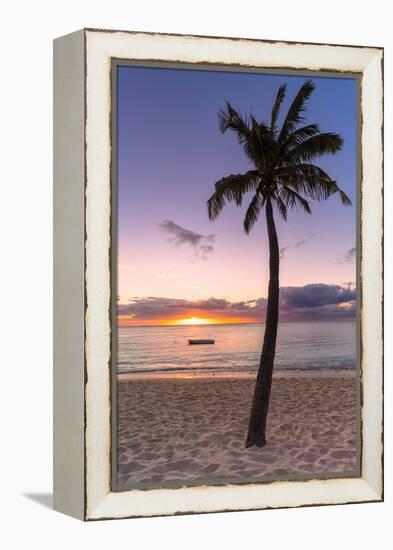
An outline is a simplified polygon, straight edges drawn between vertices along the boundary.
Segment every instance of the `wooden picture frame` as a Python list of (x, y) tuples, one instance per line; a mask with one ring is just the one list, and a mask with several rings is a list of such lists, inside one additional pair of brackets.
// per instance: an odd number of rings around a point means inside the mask
[[(383, 48), (297, 43), (215, 37), (171, 35), (85, 29), (54, 40), (54, 279), (54, 509), (83, 520), (119, 518), (381, 501), (383, 497), (383, 186)], [(358, 476), (324, 479), (272, 481), (268, 483), (225, 484), (218, 486), (198, 485), (192, 487), (112, 490), (112, 433), (113, 411), (111, 365), (111, 349), (113, 333), (112, 261), (114, 201), (111, 195), (112, 153), (112, 88), (113, 62), (129, 60), (141, 64), (205, 66), (219, 66), (227, 70), (295, 71), (301, 73), (355, 74), (360, 81), (359, 178), (359, 241), (360, 249), (358, 270), (360, 287), (360, 427), (361, 462)]]

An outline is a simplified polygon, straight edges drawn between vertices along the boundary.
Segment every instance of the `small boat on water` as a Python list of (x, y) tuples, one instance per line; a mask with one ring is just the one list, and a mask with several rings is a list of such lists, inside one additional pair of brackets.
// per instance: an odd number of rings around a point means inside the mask
[(188, 339), (189, 346), (190, 345), (197, 345), (210, 344), (214, 344), (216, 340), (212, 339)]

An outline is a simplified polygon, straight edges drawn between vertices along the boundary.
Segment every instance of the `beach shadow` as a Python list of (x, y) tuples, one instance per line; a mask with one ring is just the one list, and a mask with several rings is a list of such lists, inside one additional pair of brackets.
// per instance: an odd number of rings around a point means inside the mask
[(51, 493), (24, 493), (23, 496), (32, 500), (43, 506), (43, 507), (52, 509), (53, 505), (53, 494)]

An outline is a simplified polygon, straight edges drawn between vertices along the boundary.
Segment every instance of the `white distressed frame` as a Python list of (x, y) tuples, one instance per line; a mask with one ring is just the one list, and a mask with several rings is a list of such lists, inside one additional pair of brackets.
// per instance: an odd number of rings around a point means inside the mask
[[(85, 345), (86, 380), (85, 393), (85, 492), (84, 520), (96, 519), (269, 508), (383, 500), (383, 361), (382, 310), (383, 288), (382, 272), (383, 204), (383, 77), (382, 73), (383, 49), (377, 48), (307, 44), (234, 39), (90, 30), (85, 30), (86, 88), (85, 226), (86, 236), (85, 264), (86, 290)], [(361, 361), (362, 383), (362, 477), (306, 481), (283, 481), (210, 487), (206, 486), (171, 489), (129, 490), (122, 492), (111, 492), (110, 363), (110, 166), (111, 160), (110, 135), (111, 85), (110, 76), (111, 58), (172, 62), (228, 64), (248, 67), (340, 71), (361, 73), (361, 142), (362, 148), (361, 217), (362, 340)]]

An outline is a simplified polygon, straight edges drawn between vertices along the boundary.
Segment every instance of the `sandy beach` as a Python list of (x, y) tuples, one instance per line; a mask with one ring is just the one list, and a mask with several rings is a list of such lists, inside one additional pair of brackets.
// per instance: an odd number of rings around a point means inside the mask
[(332, 375), (277, 376), (273, 381), (267, 437), (269, 443), (262, 449), (245, 449), (244, 443), (254, 382), (250, 379), (192, 379), (120, 380), (118, 386), (118, 480), (119, 484), (206, 481), (261, 479), (267, 476), (290, 476), (294, 474), (335, 473), (354, 472), (356, 465), (355, 376), (351, 372)]

